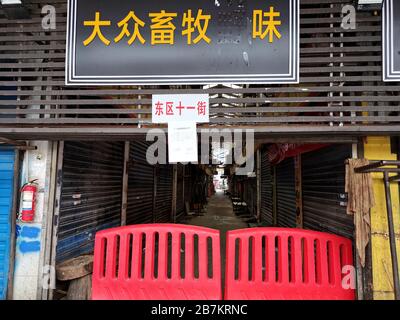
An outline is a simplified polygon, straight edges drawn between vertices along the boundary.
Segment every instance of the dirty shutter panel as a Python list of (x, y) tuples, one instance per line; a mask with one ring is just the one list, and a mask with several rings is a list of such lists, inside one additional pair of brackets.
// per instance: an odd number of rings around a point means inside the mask
[(278, 164), (276, 170), (277, 180), (276, 184), (277, 196), (277, 220), (278, 226), (283, 227), (296, 227), (296, 212), (295, 189), (295, 181), (294, 158), (289, 158)]
[(308, 153), (302, 155), (303, 205), (303, 216), (304, 228), (326, 232), (330, 232), (350, 238), (353, 236), (353, 217), (346, 214), (346, 209), (345, 204), (346, 200), (345, 193), (345, 160), (351, 157), (351, 145), (344, 145), (340, 146), (332, 146)]
[(92, 252), (95, 232), (120, 225), (122, 194), (123, 155), (124, 144), (120, 142), (65, 142), (60, 210), (60, 216), (57, 249), (57, 258), (58, 262), (87, 253)]
[(257, 187), (256, 182), (257, 184), (256, 178), (246, 178), (243, 183), (244, 187), (244, 199), (242, 199), (246, 202), (248, 210), (248, 213), (253, 216), (256, 216), (257, 212), (256, 211), (257, 191)]
[(10, 251), (10, 239), (11, 233), (10, 218), (11, 214), (13, 190), (14, 158), (14, 150), (0, 150), (0, 301), (6, 298), (8, 279)]
[(176, 215), (177, 221), (183, 217), (184, 213), (184, 185), (183, 181), (184, 177), (184, 167), (182, 164), (178, 164), (177, 167), (177, 198), (176, 211)]
[(243, 200), (245, 196), (243, 192), (243, 180), (244, 180), (242, 176), (233, 175), (232, 179), (233, 191), (233, 196), (241, 198)]
[(268, 226), (273, 226), (273, 191), (271, 167), (270, 163), (269, 163), (266, 150), (261, 151), (261, 212), (262, 224)]
[(144, 142), (132, 142), (130, 146), (129, 176), (128, 189), (127, 224), (153, 223), (153, 209), (154, 175), (154, 166), (150, 165), (146, 159), (146, 152), (149, 144)]
[(157, 182), (156, 205), (155, 212), (156, 222), (170, 222), (171, 218), (172, 204), (172, 187), (173, 173), (172, 166), (168, 165), (159, 165), (157, 169)]

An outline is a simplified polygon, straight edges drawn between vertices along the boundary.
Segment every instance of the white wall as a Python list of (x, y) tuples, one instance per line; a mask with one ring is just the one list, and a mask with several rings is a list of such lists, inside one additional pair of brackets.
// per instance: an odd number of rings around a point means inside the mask
[(51, 152), (52, 142), (38, 142), (34, 141), (29, 144), (37, 146), (37, 150), (25, 152), (21, 173), (22, 185), (34, 179), (38, 179), (38, 189), (36, 205), (35, 218), (33, 223), (24, 223), (17, 220), (17, 231), (13, 293), (13, 299), (19, 300), (24, 299), (34, 300), (40, 297), (40, 286), (42, 275), (41, 257), (43, 253), (46, 215), (47, 206), (46, 203), (49, 198), (49, 187), (51, 163)]

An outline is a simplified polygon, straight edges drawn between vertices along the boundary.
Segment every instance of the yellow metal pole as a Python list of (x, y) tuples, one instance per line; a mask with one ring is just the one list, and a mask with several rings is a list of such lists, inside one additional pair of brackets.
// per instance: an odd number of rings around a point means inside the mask
[[(388, 233), (388, 225), (384, 182), (382, 173), (373, 173), (374, 192), (376, 203), (375, 207), (371, 211), (371, 233), (372, 255), (373, 289), (374, 299), (381, 300), (389, 300), (394, 299), (394, 292), (392, 266)], [(391, 152), (390, 137), (368, 137), (364, 144), (364, 154), (366, 159), (371, 160), (397, 160), (397, 155)], [(399, 189), (397, 183), (391, 183), (392, 206), (396, 237), (398, 255), (399, 257), (400, 239), (400, 222), (399, 199)]]

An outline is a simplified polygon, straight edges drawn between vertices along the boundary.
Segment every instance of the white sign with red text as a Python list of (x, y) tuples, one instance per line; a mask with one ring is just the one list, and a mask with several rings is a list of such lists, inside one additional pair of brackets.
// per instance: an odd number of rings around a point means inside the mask
[(182, 94), (180, 95), (152, 95), (152, 123), (167, 123), (180, 121), (200, 123), (209, 123), (209, 94)]

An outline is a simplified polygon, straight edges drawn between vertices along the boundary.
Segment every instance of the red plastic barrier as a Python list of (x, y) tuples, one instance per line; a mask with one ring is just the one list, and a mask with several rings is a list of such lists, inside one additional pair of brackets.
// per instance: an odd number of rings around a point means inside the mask
[[(147, 225), (135, 225), (105, 230), (97, 233), (95, 243), (92, 291), (92, 300), (192, 300), (221, 299), (222, 294), (221, 289), (220, 242), (219, 231), (206, 228), (174, 224), (151, 224)], [(212, 263), (208, 263), (209, 258)]]
[[(337, 299), (344, 300), (351, 300), (355, 299), (353, 263), (352, 248), (352, 242), (345, 238), (325, 233), (295, 229), (273, 228), (255, 228), (249, 229), (229, 231), (227, 235), (227, 251), (225, 293), (225, 300), (261, 300), (265, 299), (282, 300), (333, 300)], [(342, 279), (345, 286), (342, 286)], [(234, 264), (238, 260), (238, 265)]]

